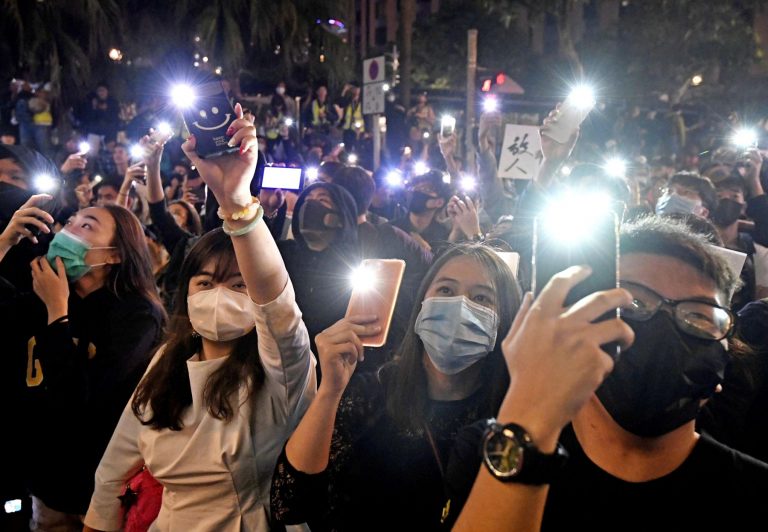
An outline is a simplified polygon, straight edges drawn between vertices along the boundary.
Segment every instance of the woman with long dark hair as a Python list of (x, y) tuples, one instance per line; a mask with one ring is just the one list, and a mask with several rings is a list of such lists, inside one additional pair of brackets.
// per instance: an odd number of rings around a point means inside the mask
[(439, 517), (445, 500), (442, 479), (455, 434), (461, 427), (497, 411), (509, 381), (500, 346), (520, 303), (520, 291), (509, 269), (492, 248), (477, 244), (463, 244), (449, 249), (430, 268), (415, 298), (421, 303), (414, 308), (407, 331), (394, 361), (375, 374), (352, 375), (363, 352), (360, 336), (371, 334), (371, 317), (351, 315), (319, 334), (316, 340), (323, 375), (317, 396), (286, 446), (278, 462), (272, 488), (272, 510), (276, 520), (285, 524), (308, 522), (312, 530), (393, 530), (398, 529), (427, 530), (439, 528)]
[(268, 499), (272, 473), (281, 447), (315, 395), (315, 362), (287, 272), (276, 245), (264, 221), (262, 208), (249, 190), (258, 155), (254, 125), (242, 118), (242, 109), (236, 105), (237, 120), (231, 125), (232, 145), (240, 144), (240, 153), (202, 160), (195, 152), (194, 137), (182, 146), (220, 204), (224, 227), (206, 234), (194, 245), (182, 267), (175, 308), (165, 343), (161, 346), (123, 414), (96, 473), (96, 486), (85, 521), (87, 530), (118, 530), (124, 525), (119, 497), (126, 481), (145, 466), (163, 487), (162, 506), (150, 530), (269, 530)]
[[(120, 206), (88, 207), (74, 214), (51, 242), (46, 256), (36, 258), (31, 265), (34, 295), (5, 287), (0, 298), (0, 330), (6, 340), (8, 370), (18, 373), (16, 393), (25, 400), (18, 407), (24, 409), (24, 426), (9, 429), (9, 433), (24, 440), (23, 474), (33, 497), (32, 529), (78, 528), (93, 488), (93, 475), (125, 404), (147, 366), (152, 351), (160, 338), (165, 317), (153, 280), (148, 251), (141, 225), (131, 212)], [(44, 232), (51, 231), (43, 222), (50, 222), (50, 216), (36, 206), (41, 199), (38, 195), (15, 214), (0, 239), (16, 245), (22, 238), (35, 238), (28, 230), (32, 225)]]

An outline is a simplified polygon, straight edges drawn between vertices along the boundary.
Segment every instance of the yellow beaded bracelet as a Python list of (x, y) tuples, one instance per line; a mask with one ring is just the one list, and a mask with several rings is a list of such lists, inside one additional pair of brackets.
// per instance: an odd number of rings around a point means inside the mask
[(220, 206), (218, 210), (217, 214), (220, 219), (225, 221), (228, 220), (234, 221), (251, 218), (260, 205), (259, 199), (256, 197), (252, 197), (251, 203), (247, 205), (240, 210), (230, 214), (224, 212)]

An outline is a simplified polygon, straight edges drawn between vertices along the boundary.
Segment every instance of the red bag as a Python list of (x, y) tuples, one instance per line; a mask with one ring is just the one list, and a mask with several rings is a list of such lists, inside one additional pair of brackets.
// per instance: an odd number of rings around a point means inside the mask
[(124, 532), (146, 532), (158, 516), (161, 505), (163, 487), (151, 474), (146, 468), (142, 468), (138, 473), (128, 480), (125, 490), (120, 497), (124, 510)]

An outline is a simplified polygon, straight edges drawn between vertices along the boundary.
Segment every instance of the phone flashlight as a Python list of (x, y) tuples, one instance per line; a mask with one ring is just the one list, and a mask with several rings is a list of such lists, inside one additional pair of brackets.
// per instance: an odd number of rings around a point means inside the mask
[(441, 126), (440, 133), (442, 137), (449, 137), (455, 131), (456, 121), (455, 117), (448, 115), (443, 115), (441, 118)]
[(163, 122), (158, 123), (156, 128), (157, 132), (161, 134), (164, 137), (168, 136), (172, 136), (173, 132), (172, 128), (168, 122), (163, 121)]
[(357, 164), (358, 160), (358, 156), (356, 154), (352, 153), (350, 153), (347, 158), (348, 165), (349, 164), (353, 165)]
[(89, 142), (85, 141), (81, 141), (78, 145), (78, 153), (81, 155), (85, 155), (89, 153), (91, 149), (91, 146)]
[(294, 124), (294, 122), (292, 118), (288, 117), (284, 119), (284, 125), (288, 127), (292, 127)]
[(414, 163), (413, 170), (414, 175), (421, 175), (426, 174), (430, 170), (426, 163), (422, 161), (418, 161)]
[(617, 157), (611, 157), (605, 162), (604, 169), (609, 176), (614, 177), (622, 178), (626, 176), (627, 166), (626, 161), (621, 158)]
[(749, 128), (741, 128), (735, 131), (731, 139), (732, 144), (743, 149), (756, 147), (758, 142), (758, 135), (756, 130)]
[(194, 90), (190, 85), (184, 84), (176, 84), (171, 89), (171, 98), (174, 104), (175, 105), (180, 108), (188, 108), (192, 106), (197, 98)]
[(464, 175), (460, 181), (460, 187), (463, 191), (467, 192), (474, 191), (477, 185), (476, 179), (472, 176)]
[(133, 159), (138, 160), (139, 160), (143, 159), (144, 155), (144, 148), (137, 144), (134, 145), (130, 147), (130, 155)]
[(318, 168), (316, 167), (309, 167), (305, 169), (305, 174), (306, 178), (310, 181), (314, 181), (317, 180), (318, 176)]
[(40, 192), (45, 193), (49, 193), (53, 192), (57, 188), (58, 182), (51, 175), (47, 174), (38, 174), (33, 181), (35, 188)]
[(422, 135), (424, 139), (428, 139), (430, 138), (430, 134), (429, 131), (424, 131)]
[(403, 186), (404, 182), (401, 172), (395, 170), (391, 170), (386, 176), (386, 181), (389, 186), (394, 187), (399, 187)]
[(590, 86), (586, 84), (579, 84), (572, 88), (567, 99), (578, 108), (585, 110), (590, 110), (596, 103), (594, 89)]
[(483, 108), (484, 112), (489, 113), (496, 112), (498, 109), (498, 101), (496, 97), (490, 96), (486, 96), (483, 101)]
[(362, 291), (367, 292), (374, 288), (376, 284), (376, 279), (372, 270), (365, 267), (364, 264), (353, 269), (350, 276), (351, 287), (356, 291)]

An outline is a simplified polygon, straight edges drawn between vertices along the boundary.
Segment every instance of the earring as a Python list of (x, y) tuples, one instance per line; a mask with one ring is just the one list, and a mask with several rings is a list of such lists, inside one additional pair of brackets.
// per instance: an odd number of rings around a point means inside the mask
[(191, 335), (193, 339), (197, 339), (201, 337), (199, 333), (197, 331), (193, 330)]

